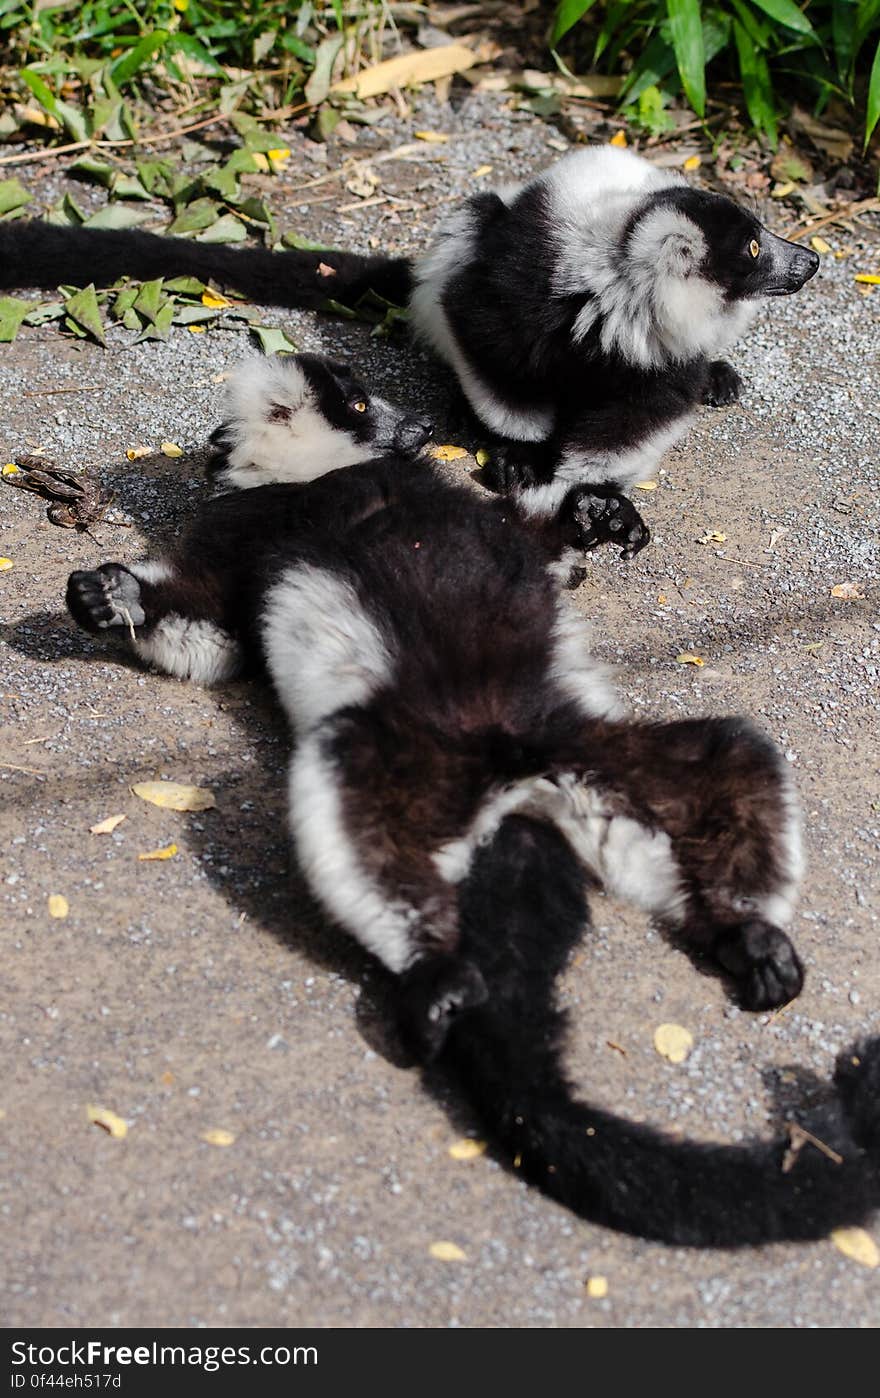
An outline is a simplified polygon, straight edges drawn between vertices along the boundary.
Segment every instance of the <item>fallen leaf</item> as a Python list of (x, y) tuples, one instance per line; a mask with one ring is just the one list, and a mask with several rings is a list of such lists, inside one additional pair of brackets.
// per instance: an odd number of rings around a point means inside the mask
[(173, 1085), (175, 1078), (173, 1073), (167, 1070), (161, 1075), (160, 1082), (164, 1085), (168, 1086)]
[(487, 164), (478, 166), (473, 172), (471, 177), (475, 178), (480, 178), (492, 173), (494, 166)]
[(449, 1241), (437, 1241), (430, 1245), (429, 1252), (432, 1257), (444, 1261), (467, 1261), (466, 1253), (454, 1243)]
[(352, 174), (344, 183), (344, 187), (359, 198), (368, 198), (374, 194), (380, 183), (378, 175), (366, 168), (355, 170)]
[(831, 1239), (837, 1249), (847, 1257), (869, 1268), (876, 1268), (880, 1263), (880, 1252), (874, 1240), (864, 1229), (857, 1227), (834, 1229), (831, 1234)]
[(220, 293), (210, 289), (203, 291), (201, 297), (201, 301), (204, 307), (220, 309), (233, 305), (232, 301)]
[(664, 593), (658, 594), (657, 600), (659, 605), (666, 605), (668, 602), (668, 597)]
[(722, 543), (726, 542), (727, 537), (725, 532), (717, 530), (711, 530), (699, 538), (697, 542), (704, 545), (714, 542)]
[(418, 130), (413, 133), (416, 138), (425, 142), (432, 143), (445, 143), (450, 139), (448, 134), (436, 132), (428, 130)]
[(119, 826), (126, 818), (125, 813), (111, 816), (100, 822), (89, 827), (91, 833), (96, 835), (109, 834)]
[(257, 167), (259, 172), (265, 173), (269, 173), (269, 162), (266, 155), (262, 152), (252, 151), (251, 158)]
[(152, 851), (141, 853), (137, 856), (139, 861), (161, 861), (173, 858), (178, 852), (178, 847), (174, 842), (166, 846)]
[(206, 327), (202, 325), (193, 324), (186, 327), (189, 333), (194, 334), (201, 334), (206, 333)]
[(272, 166), (282, 170), (291, 156), (291, 148), (283, 147), (269, 149), (266, 153), (268, 159)]
[(88, 1121), (102, 1128), (115, 1138), (121, 1139), (126, 1137), (128, 1130), (128, 1126), (125, 1120), (113, 1112), (100, 1106), (90, 1104), (85, 1108)]
[(865, 595), (859, 583), (853, 582), (846, 582), (833, 586), (830, 590), (830, 595), (836, 598), (848, 600), (856, 600), (863, 599)]
[(649, 480), (641, 482), (637, 482), (634, 488), (646, 492), (654, 491), (658, 489), (658, 484), (656, 481)]
[(484, 1154), (487, 1148), (486, 1142), (471, 1138), (462, 1138), (449, 1146), (448, 1153), (453, 1160), (462, 1161), (472, 1160)]
[(771, 190), (771, 197), (775, 199), (781, 199), (785, 198), (795, 190), (795, 184), (791, 180), (785, 182), (776, 184)]
[(702, 667), (706, 664), (703, 658), (691, 653), (681, 653), (676, 658), (676, 663), (683, 664), (689, 664), (698, 667)]
[(855, 282), (872, 286), (875, 285), (880, 285), (880, 275), (876, 274), (856, 274), (854, 278)]
[(810, 244), (814, 251), (823, 255), (832, 253), (832, 249), (825, 239), (818, 235), (814, 235), (810, 240)]
[(463, 44), (450, 44), (401, 55), (364, 69), (354, 77), (342, 79), (332, 84), (330, 92), (352, 92), (360, 99), (382, 95), (394, 88), (404, 87), (416, 83), (425, 83), (469, 69), (477, 62), (477, 54)]
[(69, 912), (69, 903), (65, 896), (60, 894), (51, 894), (47, 899), (49, 916), (56, 919), (62, 919), (67, 917)]
[(12, 560), (6, 557), (0, 557), (0, 571), (7, 571), (13, 568), (14, 564)]
[(776, 545), (789, 531), (789, 527), (781, 527), (771, 531), (771, 533), (767, 551), (772, 551)]
[(449, 462), (466, 457), (468, 454), (467, 450), (461, 447), (453, 445), (436, 445), (431, 450), (433, 456), (440, 461)]
[(4, 477), (14, 476), (19, 473), (20, 468), (13, 462), (9, 462), (4, 465), (0, 474)]
[(701, 156), (698, 154), (694, 154), (686, 159), (683, 164), (683, 169), (687, 171), (692, 171), (699, 168), (701, 164)]
[(683, 1062), (688, 1056), (693, 1046), (693, 1038), (690, 1032), (685, 1028), (675, 1024), (663, 1023), (654, 1032), (654, 1047), (658, 1053), (672, 1063), (677, 1064)]
[(184, 455), (183, 449), (173, 442), (167, 441), (160, 444), (160, 450), (166, 457), (173, 458), (180, 457)]
[(608, 1283), (606, 1278), (600, 1275), (596, 1275), (588, 1278), (585, 1283), (585, 1289), (588, 1296), (592, 1299), (602, 1299), (608, 1294)]
[(222, 1147), (230, 1146), (235, 1143), (236, 1136), (231, 1132), (221, 1128), (209, 1130), (203, 1133), (202, 1140), (211, 1145)]
[(125, 455), (129, 461), (133, 461), (151, 455), (153, 450), (150, 446), (138, 446), (126, 450)]
[(209, 789), (168, 781), (154, 781), (135, 784), (129, 789), (139, 798), (162, 808), (180, 811), (201, 811), (213, 808), (216, 804), (213, 792)]
[(625, 148), (628, 145), (626, 136), (623, 130), (619, 130), (610, 140), (610, 144), (615, 147)]

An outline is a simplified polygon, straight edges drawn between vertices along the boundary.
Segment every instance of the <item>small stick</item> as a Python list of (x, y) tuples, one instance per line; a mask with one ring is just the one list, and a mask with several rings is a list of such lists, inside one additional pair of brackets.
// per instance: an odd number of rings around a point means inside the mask
[(849, 206), (845, 209), (840, 210), (809, 223), (798, 231), (798, 224), (794, 225), (784, 233), (784, 237), (790, 240), (795, 241), (829, 224), (837, 222), (844, 222), (858, 212), (880, 210), (880, 198), (874, 197)]
[(27, 774), (34, 775), (42, 779), (46, 776), (45, 772), (39, 770), (4, 762), (0, 762), (0, 768), (6, 769)]
[(841, 1165), (845, 1158), (796, 1122), (787, 1122), (786, 1127), (789, 1134), (790, 1144), (784, 1155), (781, 1168), (783, 1173), (787, 1173), (791, 1171), (797, 1162), (798, 1157), (805, 1144), (811, 1144), (836, 1164)]
[(102, 385), (100, 386), (84, 386), (64, 387), (42, 390), (25, 391), (19, 395), (25, 397), (46, 396), (61, 394), (100, 391), (104, 391), (108, 385)]

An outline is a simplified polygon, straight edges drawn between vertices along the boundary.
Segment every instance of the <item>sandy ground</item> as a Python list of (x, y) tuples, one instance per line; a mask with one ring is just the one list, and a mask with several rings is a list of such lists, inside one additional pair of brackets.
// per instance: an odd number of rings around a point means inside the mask
[[(470, 1124), (457, 1107), (432, 1099), (388, 1045), (381, 974), (309, 904), (290, 864), (281, 791), (289, 740), (266, 692), (241, 683), (210, 692), (146, 672), (76, 631), (62, 610), (67, 572), (112, 557), (134, 559), (175, 530), (203, 494), (196, 450), (218, 418), (221, 372), (248, 348), (242, 334), (173, 331), (168, 343), (132, 347), (128, 332), (113, 330), (108, 353), (45, 326), (0, 349), (2, 460), (37, 445), (71, 468), (93, 468), (118, 491), (114, 514), (134, 527), (94, 526), (98, 540), (51, 526), (37, 497), (0, 488), (1, 551), (15, 566), (1, 574), (0, 897), (2, 939), (0, 1181), (3, 1250), (0, 1316), (6, 1326), (191, 1326), (864, 1327), (880, 1322), (879, 1276), (825, 1243), (717, 1255), (651, 1245), (581, 1223), (485, 1158), (456, 1163), (447, 1150)], [(784, 746), (802, 795), (810, 866), (793, 934), (809, 969), (803, 997), (780, 1014), (747, 1016), (641, 918), (596, 897), (595, 926), (561, 988), (572, 1014), (571, 1073), (598, 1102), (698, 1137), (725, 1140), (772, 1131), (787, 1103), (862, 1033), (880, 1031), (878, 665), (878, 488), (880, 295), (859, 295), (854, 273), (880, 270), (880, 237), (860, 228), (825, 233), (835, 251), (800, 297), (770, 304), (735, 359), (748, 384), (742, 405), (704, 414), (640, 503), (656, 539), (633, 564), (596, 556), (573, 602), (595, 621), (595, 642), (635, 712), (671, 716), (745, 711)], [(382, 168), (389, 204), (339, 213), (340, 192), (317, 207), (292, 188), (325, 167), (293, 137), (294, 161), (271, 197), (302, 230), (347, 245), (423, 246), (438, 210), (488, 162), (499, 180), (543, 165), (561, 145), (554, 129), (477, 98), (455, 116), (426, 104), (410, 125), (455, 132), (448, 145)], [(405, 341), (373, 341), (364, 327), (268, 311), (303, 346), (357, 362), (373, 384), (435, 414), (440, 440), (459, 441), (462, 428), (445, 378)], [(217, 808), (197, 816), (160, 811), (130, 794), (131, 783), (156, 777), (198, 783), (216, 792)], [(664, 1020), (688, 1026), (696, 1042), (688, 1062), (674, 1068), (653, 1051), (653, 1029)], [(60, 175), (40, 165), (18, 171), (46, 206), (64, 188)], [(85, 1120), (89, 1102), (125, 1117), (128, 1137), (115, 1140)], [(188, 454), (127, 462), (125, 449), (171, 439)], [(401, 123), (364, 134), (380, 150), (412, 138)], [(428, 1253), (435, 1240), (455, 1241), (465, 1259), (444, 1263)], [(138, 854), (176, 842), (180, 852), (167, 862), (138, 862)], [(127, 818), (112, 835), (90, 835), (90, 825), (117, 813)], [(600, 1274), (609, 1283), (605, 1299), (590, 1298), (584, 1280)], [(203, 1133), (220, 1128), (236, 1137), (226, 1148), (205, 1143)], [(65, 919), (48, 916), (49, 894), (69, 900)], [(861, 600), (831, 596), (839, 583), (858, 583)], [(703, 668), (676, 663), (683, 651), (701, 656)]]

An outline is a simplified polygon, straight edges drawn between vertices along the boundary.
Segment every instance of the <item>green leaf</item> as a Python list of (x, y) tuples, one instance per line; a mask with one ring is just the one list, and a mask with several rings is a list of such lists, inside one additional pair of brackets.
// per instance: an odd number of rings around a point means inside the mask
[(124, 229), (138, 225), (150, 217), (146, 211), (119, 205), (107, 205), (93, 215), (85, 219), (83, 226), (93, 229)]
[(219, 206), (216, 200), (205, 198), (200, 198), (189, 204), (178, 214), (167, 230), (168, 234), (175, 235), (195, 233), (208, 228), (218, 220), (219, 214)]
[(16, 298), (8, 297), (0, 297), (0, 343), (11, 343), (15, 338), (22, 322), (28, 314), (34, 311), (38, 303), (21, 301)]
[(747, 110), (755, 127), (764, 132), (774, 149), (777, 144), (776, 114), (771, 80), (766, 60), (763, 54), (758, 52), (740, 21), (734, 20), (734, 31)]
[(282, 234), (281, 242), (285, 248), (327, 252), (338, 251), (324, 242), (314, 242), (292, 231)]
[(66, 313), (66, 303), (60, 302), (43, 303), (25, 317), (24, 323), (30, 326), (38, 326), (62, 318)]
[(198, 278), (187, 276), (179, 276), (165, 282), (165, 290), (176, 295), (201, 297), (206, 289), (206, 284)]
[(283, 331), (277, 328), (251, 325), (250, 330), (257, 340), (263, 353), (267, 356), (277, 354), (296, 353), (296, 345), (291, 342)]
[(808, 18), (792, 0), (752, 0), (752, 2), (772, 18), (790, 30), (813, 37), (818, 42), (813, 26)]
[(675, 55), (673, 49), (659, 33), (651, 41), (627, 78), (621, 92), (620, 103), (622, 107), (630, 104), (639, 98), (642, 92), (651, 86), (659, 86), (666, 77), (675, 67)]
[(234, 202), (241, 198), (241, 187), (235, 171), (229, 168), (228, 164), (203, 173), (200, 179), (205, 190), (215, 193), (225, 200)]
[(337, 56), (344, 42), (344, 35), (340, 32), (321, 41), (316, 53), (314, 69), (304, 89), (306, 99), (312, 106), (316, 106), (325, 100), (328, 94), (332, 77), (332, 71)]
[(160, 51), (168, 41), (170, 36), (168, 31), (157, 29), (145, 35), (130, 49), (111, 66), (109, 75), (115, 86), (121, 86), (125, 83)]
[(592, 6), (596, 0), (560, 0), (556, 13), (550, 39), (550, 47), (555, 48), (559, 41)]
[(152, 197), (138, 177), (120, 172), (116, 176), (112, 186), (112, 199), (131, 199), (145, 201), (149, 201)]
[(106, 343), (103, 324), (99, 308), (94, 283), (75, 293), (66, 301), (65, 312), (68, 318), (78, 327), (92, 336), (100, 344), (106, 348)]
[(219, 308), (212, 308), (199, 305), (180, 305), (174, 307), (173, 323), (180, 325), (199, 324), (204, 322), (216, 320), (221, 312)]
[(152, 195), (156, 195), (163, 198), (169, 195), (169, 182), (173, 174), (173, 168), (168, 162), (160, 160), (146, 160), (136, 162), (137, 174), (144, 188)]
[(116, 320), (122, 320), (128, 312), (132, 310), (141, 289), (136, 284), (123, 287), (119, 292), (110, 308), (109, 315)]
[(0, 217), (25, 206), (33, 197), (17, 178), (0, 181)]
[(247, 236), (247, 228), (233, 215), (227, 214), (219, 218), (201, 233), (197, 235), (197, 240), (208, 243), (231, 243), (246, 240)]
[(687, 98), (696, 114), (702, 118), (705, 114), (705, 53), (699, 0), (666, 0), (673, 46), (678, 69)]
[(74, 141), (85, 141), (88, 137), (88, 128), (84, 114), (78, 109), (57, 99), (51, 89), (41, 76), (28, 67), (19, 70), (19, 75), (29, 88), (40, 105), (63, 126)]
[(85, 154), (77, 160), (70, 168), (68, 173), (74, 177), (89, 182), (95, 182), (107, 188), (110, 187), (117, 172), (114, 166), (106, 162), (98, 160)]
[(157, 311), (154, 319), (147, 324), (134, 343), (140, 343), (151, 339), (163, 340), (167, 339), (173, 320), (175, 307), (169, 299)]
[(880, 117), (880, 40), (875, 55), (869, 81), (866, 116), (865, 150)]
[(45, 221), (55, 225), (68, 227), (81, 225), (85, 220), (85, 213), (68, 192), (60, 202), (56, 203), (45, 217)]
[(160, 277), (143, 283), (133, 304), (135, 310), (149, 322), (155, 322), (160, 310), (167, 302), (167, 298), (163, 292), (163, 279)]

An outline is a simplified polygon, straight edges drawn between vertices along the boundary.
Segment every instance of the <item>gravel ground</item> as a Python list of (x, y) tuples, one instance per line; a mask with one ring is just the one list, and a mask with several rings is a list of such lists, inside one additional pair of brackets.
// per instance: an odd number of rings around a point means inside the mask
[[(45, 328), (26, 331), (0, 354), (3, 461), (37, 445), (66, 466), (97, 469), (118, 493), (114, 514), (134, 527), (94, 526), (98, 540), (50, 526), (36, 497), (0, 489), (1, 550), (15, 565), (0, 576), (3, 645), (0, 754), (0, 899), (3, 952), (0, 1210), (7, 1240), (0, 1311), (7, 1326), (188, 1326), (869, 1327), (879, 1323), (878, 1274), (844, 1257), (829, 1243), (723, 1254), (663, 1248), (582, 1224), (486, 1159), (455, 1163), (447, 1148), (470, 1124), (397, 1063), (384, 1031), (382, 977), (309, 903), (292, 868), (284, 832), (282, 777), (289, 741), (266, 693), (244, 683), (209, 692), (146, 672), (75, 631), (62, 612), (66, 573), (112, 556), (132, 560), (177, 528), (203, 493), (197, 452), (217, 418), (223, 369), (248, 349), (242, 332), (172, 333), (167, 343), (133, 346), (127, 331), (110, 330), (110, 353)], [(784, 746), (802, 792), (810, 866), (793, 934), (809, 969), (803, 997), (778, 1015), (745, 1015), (640, 917), (597, 897), (594, 930), (567, 974), (562, 993), (573, 1014), (570, 1069), (597, 1102), (706, 1139), (770, 1132), (788, 1102), (830, 1071), (836, 1052), (865, 1032), (880, 1032), (878, 672), (880, 661), (877, 477), (880, 294), (860, 295), (853, 273), (880, 270), (877, 229), (824, 230), (834, 251), (803, 295), (771, 303), (734, 359), (749, 384), (742, 405), (703, 413), (687, 440), (667, 457), (657, 492), (638, 496), (656, 540), (632, 565), (596, 556), (573, 602), (594, 620), (596, 653), (613, 664), (634, 712), (671, 716), (740, 711), (753, 715)], [(537, 169), (563, 146), (555, 129), (476, 96), (455, 113), (423, 101), (410, 122), (388, 121), (361, 138), (378, 151), (411, 142), (413, 128), (455, 131), (451, 141), (377, 167), (388, 203), (342, 211), (339, 189), (317, 205), (293, 188), (323, 171), (327, 153), (292, 133), (293, 161), (270, 193), (284, 225), (347, 246), (422, 247), (442, 205), (470, 188)], [(434, 415), (441, 440), (462, 441), (462, 424), (445, 376), (403, 340), (372, 340), (363, 326), (267, 310), (301, 345), (354, 360), (373, 384)], [(199, 816), (162, 812), (129, 794), (131, 782), (162, 777), (211, 786), (218, 807)], [(669, 1020), (688, 1026), (696, 1042), (689, 1060), (674, 1068), (652, 1050), (653, 1028)], [(18, 170), (46, 208), (65, 187), (52, 165)], [(86, 1103), (101, 1103), (130, 1124), (124, 1141), (86, 1124)], [(188, 455), (126, 461), (126, 448), (175, 440)], [(180, 852), (168, 862), (139, 863), (136, 855), (176, 841)], [(91, 836), (89, 825), (117, 812), (128, 818), (111, 836)], [(428, 1246), (453, 1240), (466, 1260), (435, 1261)], [(47, 897), (65, 895), (69, 916), (49, 918)], [(236, 1136), (226, 1148), (201, 1139), (218, 1127)], [(608, 1295), (593, 1300), (584, 1281), (604, 1275)], [(856, 582), (863, 598), (837, 599), (830, 588)], [(701, 655), (702, 669), (675, 663), (682, 651)]]

